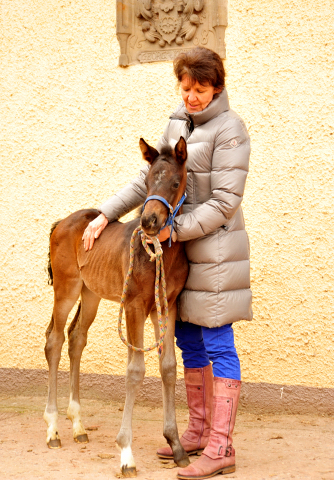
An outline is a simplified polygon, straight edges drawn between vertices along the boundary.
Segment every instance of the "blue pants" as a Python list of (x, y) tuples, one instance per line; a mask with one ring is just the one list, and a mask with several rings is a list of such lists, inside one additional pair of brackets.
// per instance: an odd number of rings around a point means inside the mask
[(237, 352), (234, 343), (234, 332), (231, 324), (213, 328), (202, 327), (188, 322), (176, 321), (175, 332), (177, 346), (181, 349), (183, 362), (186, 368), (202, 368), (212, 363), (214, 377), (231, 378), (229, 379), (241, 380), (240, 364)]

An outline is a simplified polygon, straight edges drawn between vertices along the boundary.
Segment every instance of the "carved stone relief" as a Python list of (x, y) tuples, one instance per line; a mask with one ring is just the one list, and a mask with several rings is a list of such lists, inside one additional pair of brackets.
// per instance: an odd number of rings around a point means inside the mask
[(204, 46), (217, 52), (221, 57), (225, 59), (225, 43), (224, 39), (227, 22), (227, 0), (117, 0), (117, 26), (116, 30), (121, 52), (119, 59), (119, 65), (124, 67), (132, 64), (159, 61), (172, 61), (177, 54), (197, 46)]

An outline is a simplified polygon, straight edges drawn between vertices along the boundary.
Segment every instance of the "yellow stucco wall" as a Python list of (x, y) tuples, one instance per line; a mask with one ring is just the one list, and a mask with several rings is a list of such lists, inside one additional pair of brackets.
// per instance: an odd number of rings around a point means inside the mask
[[(0, 148), (1, 152), (0, 309), (0, 368), (47, 368), (44, 356), (44, 333), (52, 312), (52, 288), (48, 286), (45, 270), (50, 226), (55, 221), (80, 208), (97, 206), (131, 179), (142, 165), (137, 140), (142, 136), (153, 145), (157, 141), (171, 112), (179, 100), (170, 63), (145, 64), (123, 69), (117, 67), (119, 48), (115, 33), (115, 1), (4, 0), (2, 4), (1, 67), (0, 103), (1, 113)], [(227, 36), (227, 82), (231, 105), (246, 121), (252, 140), (251, 168), (245, 193), (244, 210), (251, 243), (254, 319), (252, 323), (241, 322), (234, 327), (245, 381), (324, 387), (333, 387), (333, 224), (334, 179), (333, 110), (333, 35), (334, 13), (330, 0), (316, 4), (310, 1), (230, 0)], [(103, 301), (96, 320), (91, 328), (88, 345), (83, 356), (82, 371), (123, 375), (126, 367), (126, 350), (117, 335), (117, 306)], [(158, 375), (156, 352), (146, 356), (147, 375)], [(69, 369), (65, 344), (60, 368)], [(179, 356), (179, 376), (182, 376), (182, 363)], [(147, 344), (153, 339), (147, 328)]]

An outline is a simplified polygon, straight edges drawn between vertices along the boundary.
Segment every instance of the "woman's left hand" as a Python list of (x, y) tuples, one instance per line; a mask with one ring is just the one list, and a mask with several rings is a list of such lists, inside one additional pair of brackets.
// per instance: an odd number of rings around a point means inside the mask
[[(161, 243), (170, 238), (171, 226), (167, 226), (163, 228), (157, 236), (157, 237), (160, 242)], [(177, 239), (177, 235), (175, 231), (173, 229), (172, 239), (174, 243)], [(152, 243), (148, 236), (147, 238), (147, 243)]]
[(160, 242), (161, 243), (166, 240), (169, 239), (171, 230), (171, 226), (167, 226), (163, 228), (157, 236)]

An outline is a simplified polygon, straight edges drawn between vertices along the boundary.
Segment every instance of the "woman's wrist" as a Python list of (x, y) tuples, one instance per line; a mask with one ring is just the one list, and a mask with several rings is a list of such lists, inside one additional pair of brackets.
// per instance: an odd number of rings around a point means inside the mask
[(103, 212), (100, 212), (100, 218), (105, 221), (109, 223), (109, 220), (108, 219)]

